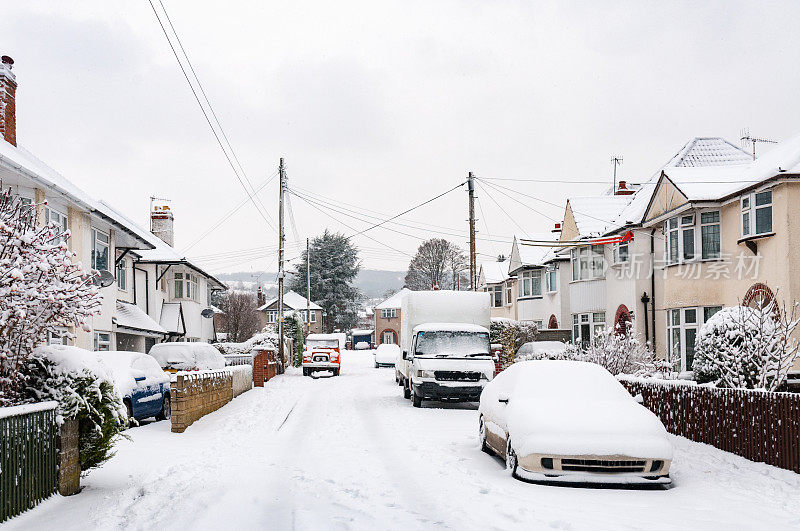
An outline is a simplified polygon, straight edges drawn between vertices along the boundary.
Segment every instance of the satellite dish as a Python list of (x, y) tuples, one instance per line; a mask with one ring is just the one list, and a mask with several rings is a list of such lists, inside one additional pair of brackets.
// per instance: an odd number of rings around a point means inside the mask
[(201, 315), (203, 318), (207, 318), (209, 319), (213, 317), (215, 312), (212, 308), (207, 308), (203, 310), (202, 309)]
[(107, 287), (113, 284), (116, 280), (114, 275), (110, 271), (106, 270), (100, 270), (93, 274), (90, 280), (93, 284), (103, 288)]

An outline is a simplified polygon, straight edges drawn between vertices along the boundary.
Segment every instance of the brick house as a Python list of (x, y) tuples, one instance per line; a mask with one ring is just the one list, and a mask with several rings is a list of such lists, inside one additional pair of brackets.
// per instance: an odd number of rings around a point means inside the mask
[[(304, 323), (309, 323), (309, 333), (323, 333), (324, 318), (323, 309), (320, 305), (312, 301), (308, 307), (309, 312), (307, 312), (307, 302), (305, 297), (291, 290), (284, 293), (284, 312), (298, 311), (301, 315)], [(274, 324), (278, 323), (278, 299), (275, 298), (258, 307), (259, 324), (262, 329), (269, 324)]]
[(404, 288), (399, 291), (376, 306), (374, 310), (375, 326), (375, 341), (376, 345), (385, 344), (400, 344), (401, 338), (400, 334), (401, 328), (401, 309), (402, 297), (411, 290)]

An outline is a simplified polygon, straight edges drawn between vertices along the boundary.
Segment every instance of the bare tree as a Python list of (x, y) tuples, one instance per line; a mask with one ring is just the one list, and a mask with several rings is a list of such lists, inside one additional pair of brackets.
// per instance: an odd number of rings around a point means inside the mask
[(256, 301), (253, 295), (248, 293), (234, 291), (226, 296), (222, 305), (222, 310), (224, 313), (224, 321), (223, 330), (228, 336), (228, 341), (235, 342), (242, 342), (251, 338), (259, 329), (259, 322), (257, 312)]
[(409, 265), (405, 280), (406, 286), (413, 290), (424, 290), (442, 287), (455, 287), (461, 270), (463, 271), (464, 254), (462, 250), (445, 239), (436, 238), (425, 241), (421, 244)]

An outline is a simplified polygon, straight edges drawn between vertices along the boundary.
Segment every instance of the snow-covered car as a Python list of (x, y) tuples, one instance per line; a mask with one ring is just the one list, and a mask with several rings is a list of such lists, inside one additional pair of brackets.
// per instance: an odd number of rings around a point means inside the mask
[(153, 356), (163, 369), (169, 372), (217, 369), (224, 368), (226, 363), (223, 355), (214, 347), (207, 343), (199, 342), (168, 342), (157, 344), (151, 347), (149, 355)]
[(99, 353), (102, 361), (109, 370), (116, 392), (122, 399), (127, 411), (128, 417), (138, 420), (154, 417), (158, 420), (170, 419), (171, 413), (170, 382), (169, 374), (164, 372), (157, 361), (151, 355), (135, 352), (112, 351)]
[(354, 349), (357, 350), (367, 350), (370, 348), (370, 344), (368, 342), (360, 341), (355, 344)]
[(374, 352), (374, 360), (375, 368), (382, 367), (395, 367), (395, 363), (398, 356), (401, 356), (401, 349), (395, 344), (381, 344)]
[(531, 480), (588, 483), (670, 483), (669, 471), (673, 454), (673, 449), (665, 428), (657, 417), (634, 399), (620, 383), (602, 366), (585, 362), (554, 360), (519, 361), (496, 376), (484, 389), (480, 399), (479, 414), (479, 435), (482, 449), (505, 459), (508, 468), (514, 477)]

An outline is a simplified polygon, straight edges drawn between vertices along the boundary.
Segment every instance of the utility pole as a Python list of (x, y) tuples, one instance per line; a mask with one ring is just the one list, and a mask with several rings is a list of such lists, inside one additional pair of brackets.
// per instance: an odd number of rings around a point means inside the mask
[(474, 198), (474, 177), (472, 172), (469, 172), (468, 177), (469, 211), (470, 250), (470, 290), (475, 292), (477, 278), (476, 260), (476, 242), (475, 221)]
[(284, 243), (285, 239), (284, 228), (284, 195), (286, 183), (283, 158), (280, 158), (279, 171), (279, 178), (280, 182), (279, 191), (279, 235), (278, 258), (279, 269), (278, 274), (278, 332), (279, 338), (278, 351), (280, 363), (283, 363), (284, 357), (284, 279), (285, 275), (284, 262)]
[(612, 160), (613, 168), (612, 194), (612, 195), (616, 194), (617, 170), (617, 166), (622, 164), (623, 160), (621, 156), (619, 157), (615, 156), (610, 160)]
[(306, 322), (306, 334), (310, 333), (310, 288), (311, 284), (310, 275), (310, 241), (307, 237), (307, 294), (306, 301), (307, 305)]

